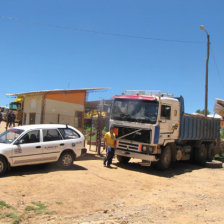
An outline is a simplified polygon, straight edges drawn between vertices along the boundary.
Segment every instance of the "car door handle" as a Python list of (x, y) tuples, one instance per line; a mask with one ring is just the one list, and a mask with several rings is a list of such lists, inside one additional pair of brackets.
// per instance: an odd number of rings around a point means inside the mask
[(63, 143), (61, 144), (60, 145), (60, 146), (64, 146), (64, 143)]
[(41, 146), (36, 146), (36, 148), (41, 148)]

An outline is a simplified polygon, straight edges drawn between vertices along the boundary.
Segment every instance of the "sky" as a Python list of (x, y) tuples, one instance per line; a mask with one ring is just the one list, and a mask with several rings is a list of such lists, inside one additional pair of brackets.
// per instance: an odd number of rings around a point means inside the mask
[(212, 114), (216, 97), (224, 100), (224, 31), (223, 27), (224, 17), (224, 0), (218, 0), (119, 0), (0, 0), (0, 74), (1, 79), (0, 100), (0, 105), (5, 106), (14, 99), (7, 97), (5, 93), (21, 93), (35, 91), (59, 89), (75, 89), (104, 87), (108, 90), (88, 94), (88, 100), (94, 100), (111, 99), (114, 95), (118, 95), (127, 90), (158, 90), (171, 93), (177, 96), (183, 95), (185, 102), (185, 112), (193, 113), (198, 109), (204, 109), (205, 99), (205, 75), (207, 48), (207, 39), (206, 32), (200, 29), (200, 25), (204, 25), (210, 36), (210, 52), (208, 76), (208, 109)]

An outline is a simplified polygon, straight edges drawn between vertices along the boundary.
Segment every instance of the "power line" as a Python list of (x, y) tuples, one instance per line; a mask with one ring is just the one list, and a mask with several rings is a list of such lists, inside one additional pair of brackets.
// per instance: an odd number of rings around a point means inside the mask
[(184, 43), (188, 44), (196, 44), (203, 43), (200, 41), (195, 41), (177, 40), (170, 39), (156, 38), (143, 36), (124, 34), (120, 33), (104, 32), (99, 31), (95, 30), (86, 29), (75, 27), (58, 25), (45, 23), (46, 22), (40, 22), (24, 19), (6, 16), (0, 16), (0, 19), (8, 20), (13, 21), (24, 23), (26, 23), (43, 26), (48, 27), (50, 27), (60, 29), (64, 29), (73, 31), (90, 33), (102, 35), (114, 36), (126, 38), (131, 38), (149, 40), (159, 41), (168, 42)]
[(224, 83), (221, 77), (218, 66), (215, 59), (214, 52), (212, 46), (211, 47), (211, 53), (213, 54), (211, 54), (214, 61), (215, 69), (216, 67), (217, 74), (221, 83), (223, 86), (224, 88)]

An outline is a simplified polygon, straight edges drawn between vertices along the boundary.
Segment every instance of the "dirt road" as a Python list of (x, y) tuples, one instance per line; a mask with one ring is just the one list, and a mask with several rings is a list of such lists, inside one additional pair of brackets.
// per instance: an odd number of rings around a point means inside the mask
[(118, 223), (122, 224), (133, 223), (224, 223), (223, 213), (224, 205), (224, 169), (210, 169), (190, 164), (183, 163), (177, 164), (177, 166), (165, 172), (158, 171), (152, 168), (146, 167), (141, 167), (136, 161), (124, 166), (120, 166), (115, 158), (112, 169), (103, 167), (102, 157), (97, 156), (89, 153), (86, 157), (82, 158), (74, 163), (74, 168), (69, 170), (61, 170), (53, 164), (47, 165), (30, 166), (14, 168), (4, 177), (0, 178), (0, 223), (48, 224), (53, 223), (61, 224), (82, 223)]

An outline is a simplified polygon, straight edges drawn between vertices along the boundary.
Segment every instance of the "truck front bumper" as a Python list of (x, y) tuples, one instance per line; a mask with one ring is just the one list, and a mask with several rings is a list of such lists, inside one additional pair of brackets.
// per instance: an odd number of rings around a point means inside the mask
[(153, 162), (154, 161), (158, 161), (158, 160), (155, 155), (150, 155), (139, 153), (134, 152), (125, 150), (117, 149), (116, 148), (115, 153), (116, 155), (128, 157), (133, 158), (144, 160)]

